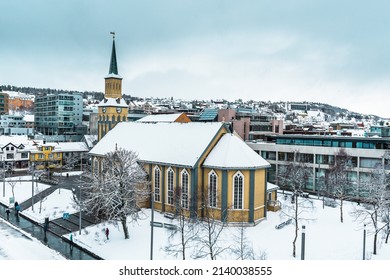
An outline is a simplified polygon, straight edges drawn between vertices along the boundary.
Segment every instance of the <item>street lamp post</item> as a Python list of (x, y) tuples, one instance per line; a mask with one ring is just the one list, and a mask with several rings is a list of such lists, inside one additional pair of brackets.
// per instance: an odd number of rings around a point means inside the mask
[[(80, 192), (79, 197), (80, 207), (79, 224), (79, 233), (81, 236), (81, 186), (79, 186), (79, 190)], [(81, 170), (80, 177), (80, 182), (82, 182), (82, 178), (83, 174), (82, 175), (83, 167), (83, 156), (81, 153), (81, 159), (80, 172)]]
[[(82, 213), (81, 215), (82, 210), (81, 195), (81, 186), (78, 186), (79, 190), (79, 196), (78, 200), (79, 208), (79, 233), (81, 236), (82, 219)], [(76, 188), (72, 188), (72, 190), (73, 196), (76, 201), (77, 198), (77, 192)]]
[(302, 225), (302, 235), (301, 250), (301, 260), (304, 260), (305, 258), (305, 225)]
[(153, 237), (154, 229), (154, 192), (152, 192), (151, 195), (151, 226), (151, 235), (150, 252), (150, 260), (153, 260), (153, 241), (154, 235)]
[(32, 211), (34, 211), (34, 178), (35, 166), (33, 162), (32, 165), (32, 194), (31, 199), (32, 207)]
[(3, 167), (2, 165), (3, 171), (3, 197), (5, 197), (5, 172), (6, 174), (5, 167), (5, 161), (3, 156), (2, 159)]
[(364, 224), (363, 239), (363, 260), (365, 260), (365, 255), (366, 239), (366, 224)]
[(81, 236), (82, 217), (82, 209), (81, 198), (82, 200), (81, 195), (81, 186), (79, 186), (79, 203), (80, 207), (79, 220), (79, 233)]

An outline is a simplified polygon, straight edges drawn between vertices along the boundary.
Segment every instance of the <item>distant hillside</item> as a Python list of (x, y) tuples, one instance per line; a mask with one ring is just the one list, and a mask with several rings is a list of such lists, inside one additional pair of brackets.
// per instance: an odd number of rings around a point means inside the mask
[(0, 88), (1, 90), (8, 91), (20, 92), (33, 95), (44, 94), (55, 93), (53, 94), (60, 93), (82, 93), (84, 98), (85, 98), (89, 95), (94, 96), (95, 99), (99, 100), (103, 99), (104, 94), (101, 92), (88, 91), (82, 92), (74, 90), (53, 89), (47, 88), (22, 87), (13, 86), (9, 85), (1, 85)]
[[(308, 105), (308, 110), (318, 110), (328, 115), (330, 119), (338, 119), (342, 118), (347, 120), (350, 119), (354, 119), (358, 121), (363, 120), (377, 120), (381, 118), (374, 115), (367, 115), (355, 112), (350, 111), (347, 109), (327, 104), (322, 103), (310, 102), (295, 102), (299, 104), (304, 104)], [(23, 87), (14, 86), (8, 85), (1, 85), (0, 90), (9, 91), (20, 92), (35, 95), (45, 93), (43, 94), (52, 93), (80, 93), (80, 91), (71, 90), (55, 89), (45, 88)], [(267, 108), (268, 113), (269, 112), (286, 114), (286, 101), (273, 102), (259, 101), (253, 101), (243, 102), (240, 98), (235, 102), (242, 103), (239, 105), (246, 105), (243, 103), (247, 103), (247, 105), (256, 103), (258, 107)], [(82, 92), (84, 98), (87, 98), (87, 96), (92, 96), (96, 100), (102, 100), (105, 94), (101, 92), (89, 91)], [(126, 101), (133, 100), (138, 100), (138, 97), (131, 96), (124, 94), (123, 96)], [(224, 102), (229, 103), (225, 100), (220, 100), (219, 102)], [(287, 103), (296, 103), (290, 101)]]

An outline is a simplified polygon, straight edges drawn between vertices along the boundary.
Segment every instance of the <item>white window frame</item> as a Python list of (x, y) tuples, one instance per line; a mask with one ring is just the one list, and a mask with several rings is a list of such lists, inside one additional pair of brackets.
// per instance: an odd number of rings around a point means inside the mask
[[(211, 170), (208, 174), (208, 184), (209, 188), (208, 193), (208, 203), (209, 207), (211, 207), (216, 208), (218, 204), (218, 177), (217, 173), (213, 170)], [(212, 191), (213, 191), (212, 187), (211, 176), (215, 176), (215, 188), (214, 192), (215, 197), (212, 198)]]
[[(189, 196), (190, 198), (189, 191), (189, 187), (190, 177), (189, 172), (185, 169), (184, 168), (181, 172), (181, 207), (187, 209), (189, 208)], [(184, 175), (188, 176), (187, 177), (187, 182), (184, 181), (185, 176)]]
[[(157, 166), (156, 165), (153, 171), (154, 185), (154, 201), (160, 202), (161, 200), (161, 171), (159, 167)], [(156, 176), (156, 172), (158, 172), (158, 176)], [(156, 178), (157, 177), (159, 178)]]
[[(233, 175), (233, 183), (232, 181), (233, 189), (233, 209), (240, 210), (244, 209), (244, 188), (245, 184), (244, 175), (239, 171)], [(241, 186), (237, 186), (236, 185), (236, 179), (237, 177), (241, 177)], [(236, 195), (236, 188), (240, 188), (241, 187), (241, 194)], [(238, 189), (238, 192), (240, 192), (240, 189)]]
[[(173, 205), (174, 203), (174, 180), (175, 174), (174, 170), (170, 167), (167, 170), (167, 181), (166, 179), (167, 187), (167, 204), (169, 205)], [(170, 176), (171, 174), (171, 178)]]

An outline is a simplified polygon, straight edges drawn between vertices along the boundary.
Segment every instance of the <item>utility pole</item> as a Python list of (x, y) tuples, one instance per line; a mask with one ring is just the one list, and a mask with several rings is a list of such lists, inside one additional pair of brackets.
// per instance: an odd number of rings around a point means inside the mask
[(301, 250), (301, 260), (304, 260), (305, 258), (305, 225), (302, 225), (302, 235)]
[(81, 186), (79, 186), (79, 202), (80, 206), (79, 221), (79, 233), (81, 236), (82, 216), (82, 205), (81, 198), (82, 200), (81, 195), (82, 195), (81, 192)]
[(365, 250), (366, 244), (366, 224), (364, 224), (363, 239), (363, 260), (365, 260), (365, 254), (366, 248)]
[(3, 170), (3, 197), (5, 197), (5, 171), (6, 173), (5, 168), (5, 164), (4, 157), (2, 157), (3, 168), (2, 172)]
[(32, 194), (31, 199), (32, 207), (32, 211), (34, 211), (34, 163), (32, 163)]
[(152, 192), (151, 195), (151, 227), (151, 235), (150, 252), (150, 260), (153, 260), (153, 238), (154, 238), (153, 234), (154, 228), (154, 192)]
[[(79, 191), (80, 191), (79, 195), (80, 207), (79, 224), (79, 233), (81, 236), (81, 209), (82, 211), (81, 206), (81, 186), (79, 186)], [(82, 180), (83, 174), (82, 175), (83, 168), (83, 153), (80, 153), (81, 158), (80, 169), (81, 173), (80, 174), (80, 181), (82, 184)]]

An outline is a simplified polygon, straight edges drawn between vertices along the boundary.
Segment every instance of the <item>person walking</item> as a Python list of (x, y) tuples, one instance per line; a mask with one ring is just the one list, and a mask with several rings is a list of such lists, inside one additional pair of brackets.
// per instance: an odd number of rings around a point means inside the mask
[(109, 239), (109, 231), (108, 226), (105, 231), (106, 237), (108, 241)]
[(18, 217), (19, 216), (20, 206), (18, 203), (19, 202), (15, 202), (14, 206), (15, 204), (15, 215)]
[(9, 220), (10, 211), (8, 206), (7, 208), (6, 211), (7, 220)]
[(74, 251), (73, 250), (73, 245), (74, 247), (73, 240), (73, 236), (71, 232), (69, 239), (70, 241), (70, 252)]

